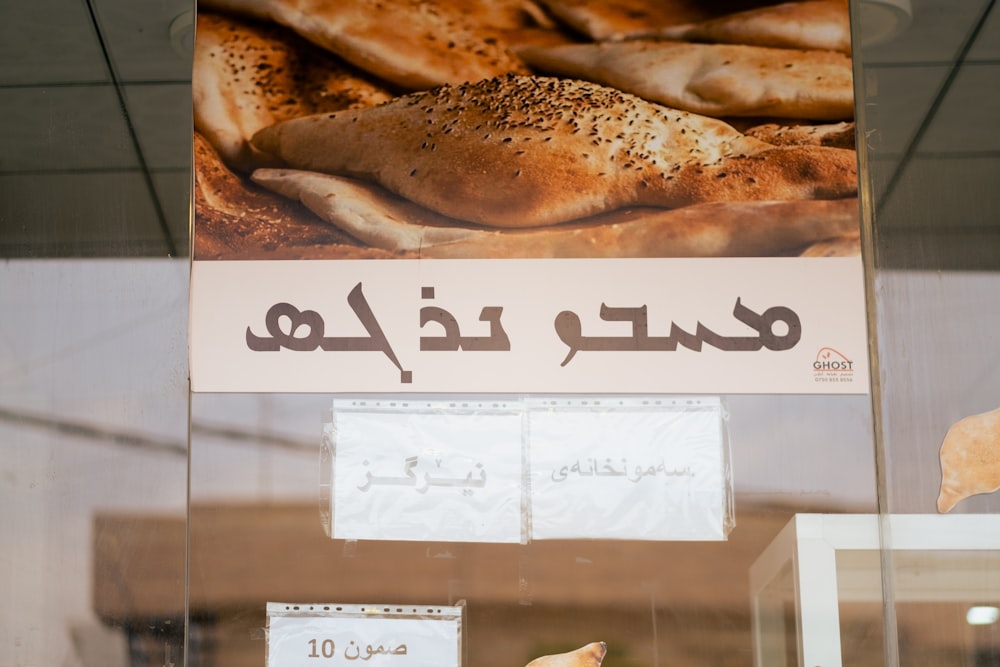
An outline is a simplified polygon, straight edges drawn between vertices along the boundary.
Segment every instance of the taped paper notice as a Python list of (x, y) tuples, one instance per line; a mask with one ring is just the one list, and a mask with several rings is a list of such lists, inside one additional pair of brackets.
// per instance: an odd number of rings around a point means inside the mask
[(561, 397), (485, 400), (337, 399), (324, 441), (322, 459), (324, 521), (332, 538), (510, 543), (549, 539), (724, 540), (733, 524), (730, 469), (723, 406), (718, 397)]
[(460, 667), (462, 660), (462, 606), (432, 607), (365, 605), (331, 605), (276, 603), (267, 604), (267, 667), (315, 667), (319, 660), (327, 667), (344, 667), (365, 664), (376, 667)]
[(414, 400), (391, 401), (346, 399), (334, 401), (333, 442), (332, 538), (354, 539), (415, 540), (511, 543), (522, 541), (522, 416), (519, 402)]
[(726, 538), (730, 520), (728, 469), (721, 402), (716, 398), (656, 399), (610, 398), (598, 401), (564, 401), (550, 399), (533, 402), (529, 411), (531, 539), (593, 538), (647, 540), (720, 540)]

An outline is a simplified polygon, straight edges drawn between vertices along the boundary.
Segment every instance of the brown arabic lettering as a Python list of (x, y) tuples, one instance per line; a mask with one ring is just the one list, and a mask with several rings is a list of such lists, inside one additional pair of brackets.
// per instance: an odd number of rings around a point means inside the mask
[[(568, 364), (578, 351), (676, 351), (678, 345), (694, 351), (701, 351), (703, 343), (724, 351), (756, 351), (764, 348), (774, 351), (788, 350), (795, 346), (801, 338), (801, 323), (796, 313), (787, 307), (779, 306), (772, 307), (759, 314), (749, 309), (737, 298), (733, 313), (736, 319), (758, 332), (756, 336), (721, 336), (698, 322), (693, 334), (671, 323), (669, 336), (650, 336), (648, 332), (648, 319), (647, 306), (631, 307), (611, 307), (602, 303), (600, 309), (600, 319), (610, 322), (631, 322), (632, 328), (631, 336), (583, 336), (580, 317), (572, 311), (562, 311), (555, 317), (554, 326), (558, 336), (570, 349), (561, 366)], [(777, 322), (783, 322), (788, 330), (780, 335), (773, 330)]]
[[(431, 322), (437, 322), (444, 331), (444, 336), (421, 336), (420, 343), (420, 351), (456, 351), (460, 349), (468, 351), (510, 351), (510, 341), (500, 321), (503, 308), (498, 306), (486, 306), (481, 309), (479, 320), (490, 324), (490, 335), (485, 337), (465, 337), (461, 335), (457, 319), (447, 310), (434, 306), (426, 306), (420, 309), (420, 328)], [(423, 298), (434, 298), (434, 287), (423, 287)]]
[[(348, 295), (347, 302), (369, 335), (365, 337), (325, 337), (325, 323), (319, 314), (311, 310), (299, 311), (295, 306), (284, 302), (273, 305), (265, 315), (265, 327), (269, 336), (257, 336), (248, 326), (246, 332), (246, 345), (253, 351), (277, 351), (281, 349), (296, 351), (312, 351), (318, 349), (326, 351), (381, 351), (400, 371), (401, 383), (412, 382), (412, 373), (404, 369), (390, 345), (362, 291), (362, 283), (358, 282)], [(298, 335), (303, 329), (306, 335)], [(287, 323), (287, 330), (282, 326)]]

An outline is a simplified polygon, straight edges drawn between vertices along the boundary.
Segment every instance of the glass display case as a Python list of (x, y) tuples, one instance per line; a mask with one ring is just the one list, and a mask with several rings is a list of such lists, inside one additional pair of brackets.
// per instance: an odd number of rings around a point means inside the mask
[[(905, 613), (907, 607), (948, 603), (964, 611), (969, 625), (988, 625), (1000, 602), (1000, 580), (996, 570), (1000, 553), (1000, 518), (995, 515), (812, 515), (796, 515), (750, 567), (756, 666), (795, 665), (840, 665), (862, 664), (841, 619), (856, 622), (858, 607), (868, 603), (869, 609), (881, 611), (883, 596), (891, 596), (898, 636), (906, 636), (907, 650), (911, 655), (921, 650), (933, 652), (937, 647)], [(990, 649), (979, 640), (969, 649), (975, 665), (977, 652)], [(952, 618), (951, 630), (960, 627)]]

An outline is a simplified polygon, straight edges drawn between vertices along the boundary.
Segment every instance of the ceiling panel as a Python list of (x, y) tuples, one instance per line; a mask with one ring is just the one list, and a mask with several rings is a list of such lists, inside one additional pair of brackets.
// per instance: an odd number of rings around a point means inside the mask
[(0, 173), (49, 171), (106, 170), (138, 168), (139, 164), (114, 87), (110, 85), (78, 85), (74, 86), (0, 88), (0, 143), (4, 148), (0, 155)]
[(955, 230), (941, 227), (918, 230), (910, 228), (880, 228), (875, 236), (877, 245), (876, 262), (884, 268), (896, 270), (902, 269), (925, 272), (929, 271), (936, 272), (995, 272), (1000, 270), (997, 254), (1000, 243), (1000, 236), (996, 229), (967, 229)]
[(931, 110), (937, 95), (946, 81), (950, 68), (946, 65), (921, 65), (904, 67), (888, 66), (874, 66), (865, 72), (864, 125), (867, 132), (866, 143), (873, 157), (897, 156), (904, 153)]
[(970, 29), (974, 25), (989, 4), (991, 0), (911, 0), (912, 10), (912, 22), (905, 31), (887, 43), (878, 46), (865, 48), (862, 52), (863, 62), (867, 64), (888, 63), (951, 63), (965, 41)]
[[(910, 229), (915, 232), (936, 228), (945, 233), (956, 233), (962, 228), (981, 232), (993, 230), (1000, 241), (1000, 227), (997, 223), (996, 213), (1000, 208), (1000, 154), (978, 156), (925, 156), (918, 154), (905, 165), (891, 193), (879, 200), (879, 225), (885, 229), (900, 230)], [(885, 162), (873, 161), (871, 167), (876, 192), (884, 192), (893, 172), (884, 168)]]
[(0, 257), (88, 256), (166, 256), (168, 247), (142, 171), (111, 171), (101, 172), (0, 174), (0, 199), (3, 203), (0, 240)]
[(189, 168), (170, 170), (153, 170), (152, 181), (159, 200), (164, 218), (165, 234), (169, 234), (171, 247), (167, 247), (165, 253), (174, 256), (187, 256), (189, 252), (189, 237), (192, 211), (191, 200), (192, 177)]
[(93, 23), (83, 0), (32, 0), (28, 2), (0, 2), (0, 85), (28, 85), (111, 81)]
[[(988, 63), (970, 63), (961, 68), (957, 73), (932, 120), (925, 135), (916, 147), (918, 151), (942, 154), (969, 154), (974, 155), (992, 152), (1000, 154), (1000, 132), (997, 124), (1000, 119), (1000, 62)], [(1000, 181), (1000, 172), (994, 172), (994, 176)]]
[(186, 22), (189, 27), (188, 41), (191, 37), (193, 28), (191, 24), (194, 8), (194, 0), (159, 0), (155, 2), (146, 2), (122, 0), (92, 0), (102, 33), (106, 42), (118, 78), (125, 82), (150, 81), (190, 81), (192, 61), (189, 52), (177, 49), (171, 42), (171, 26), (176, 18), (179, 26)]
[(1000, 13), (994, 8), (985, 19), (981, 33), (969, 52), (969, 59), (973, 61), (980, 60), (1000, 60)]
[(146, 165), (150, 168), (189, 168), (191, 164), (193, 124), (191, 102), (191, 86), (188, 81), (174, 84), (136, 85), (125, 85), (124, 93), (131, 118)]

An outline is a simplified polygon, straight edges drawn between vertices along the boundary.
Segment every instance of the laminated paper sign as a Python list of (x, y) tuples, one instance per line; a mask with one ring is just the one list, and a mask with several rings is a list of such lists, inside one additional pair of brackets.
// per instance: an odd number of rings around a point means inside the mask
[(586, 538), (642, 540), (724, 540), (732, 525), (731, 488), (722, 401), (708, 397), (581, 397), (567, 396), (520, 400), (335, 399), (333, 417), (324, 441), (321, 476), (327, 481), (328, 531), (332, 538), (347, 539), (526, 543), (531, 540)]
[(387, 401), (346, 399), (334, 401), (333, 421), (328, 439), (332, 451), (331, 462), (332, 481), (330, 534), (334, 538), (518, 543), (522, 537), (522, 418), (518, 404), (413, 400)]
[(531, 513), (532, 540), (570, 538), (665, 540), (724, 540), (730, 527), (728, 462), (720, 401), (708, 398), (657, 401), (638, 399), (607, 400), (602, 407), (578, 406), (571, 410), (559, 406), (559, 401), (547, 400), (529, 412)]
[[(204, 392), (462, 393), (867, 393), (867, 352), (847, 3), (790, 2), (732, 17), (706, 2), (673, 15), (650, 11), (602, 25), (576, 2), (572, 12), (466, 11), (456, 3), (356, 2), (321, 3), (309, 14), (283, 11), (280, 0), (228, 4), (225, 15), (200, 5), (194, 67), (195, 193), (190, 336), (192, 388)], [(354, 35), (355, 25), (379, 26)], [(532, 46), (516, 39), (532, 33)]]
[(267, 606), (267, 667), (303, 667), (321, 664), (333, 667), (346, 667), (362, 664), (383, 667), (457, 667), (461, 666), (462, 607), (416, 607), (412, 606), (291, 604), (271, 602)]

